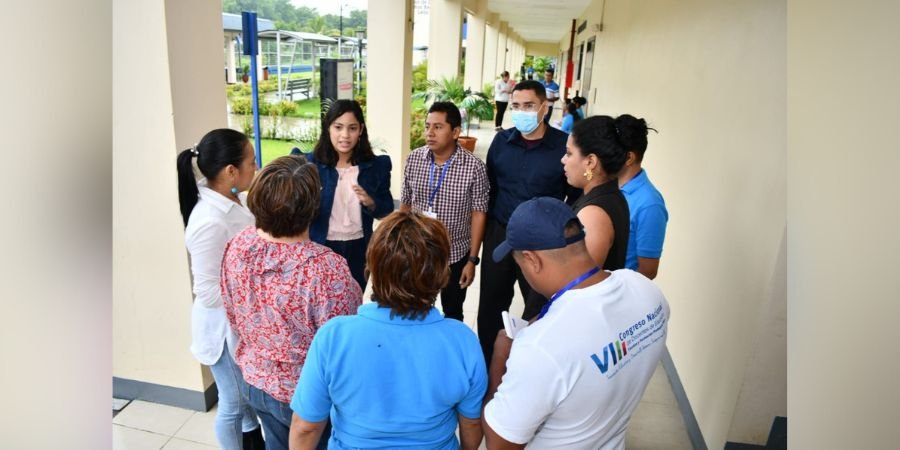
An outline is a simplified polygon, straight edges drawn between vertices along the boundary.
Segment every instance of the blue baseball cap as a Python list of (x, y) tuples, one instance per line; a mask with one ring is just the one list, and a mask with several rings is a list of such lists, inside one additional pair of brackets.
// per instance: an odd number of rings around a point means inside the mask
[(570, 244), (584, 239), (585, 235), (583, 230), (569, 238), (565, 238), (565, 227), (571, 220), (578, 220), (576, 215), (568, 205), (558, 199), (550, 197), (538, 197), (522, 203), (512, 213), (506, 229), (506, 239), (495, 248), (492, 257), (495, 262), (499, 262), (514, 250), (545, 250), (563, 248)]

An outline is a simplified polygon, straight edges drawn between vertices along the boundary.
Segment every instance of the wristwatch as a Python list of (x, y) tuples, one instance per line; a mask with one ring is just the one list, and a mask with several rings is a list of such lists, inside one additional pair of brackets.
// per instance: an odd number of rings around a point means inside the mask
[(468, 261), (473, 263), (476, 267), (480, 262), (480, 258), (476, 256), (468, 256)]

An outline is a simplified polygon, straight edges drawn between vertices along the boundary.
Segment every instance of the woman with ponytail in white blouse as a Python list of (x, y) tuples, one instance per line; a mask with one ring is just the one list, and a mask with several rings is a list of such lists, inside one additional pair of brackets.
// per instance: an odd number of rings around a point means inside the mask
[[(229, 325), (222, 302), (220, 277), (223, 254), (227, 242), (242, 229), (254, 223), (254, 218), (245, 205), (246, 194), (241, 194), (248, 189), (256, 171), (253, 146), (244, 134), (230, 129), (216, 129), (206, 134), (197, 145), (180, 153), (177, 160), (180, 209), (184, 221), (186, 246), (191, 258), (191, 268), (195, 298), (192, 313), (192, 337), (191, 352), (199, 362), (210, 367), (218, 389), (218, 409), (215, 422), (215, 433), (222, 450), (264, 450), (264, 444), (256, 413), (242, 396), (245, 381), (233, 357), (238, 338)], [(198, 181), (194, 176), (194, 159), (203, 178)]]

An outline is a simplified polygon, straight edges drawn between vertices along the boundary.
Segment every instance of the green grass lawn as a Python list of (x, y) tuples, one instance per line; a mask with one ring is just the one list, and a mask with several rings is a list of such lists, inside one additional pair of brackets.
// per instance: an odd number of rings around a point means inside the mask
[(289, 155), (293, 147), (299, 147), (304, 153), (312, 151), (314, 143), (300, 143), (293, 141), (272, 140), (268, 139), (261, 139), (261, 147), (262, 165), (264, 166), (278, 157), (282, 156)]

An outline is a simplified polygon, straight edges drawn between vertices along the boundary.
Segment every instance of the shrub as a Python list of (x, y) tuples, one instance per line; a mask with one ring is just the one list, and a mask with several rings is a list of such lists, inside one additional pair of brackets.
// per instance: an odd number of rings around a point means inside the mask
[(412, 92), (422, 92), (427, 90), (429, 86), (427, 76), (427, 60), (424, 61), (417, 65), (413, 68), (412, 85)]
[[(248, 115), (252, 115), (252, 101), (250, 97), (234, 97), (231, 101), (231, 110), (233, 114)], [(270, 112), (271, 104), (261, 98), (259, 105), (259, 109), (260, 115), (268, 115)]]
[(411, 111), (410, 124), (410, 148), (414, 149), (425, 145), (424, 129), (427, 111), (424, 107), (419, 108), (415, 108)]
[(297, 109), (297, 104), (291, 101), (287, 100), (283, 100), (274, 104), (269, 107), (269, 114), (275, 116), (286, 116), (296, 111)]

